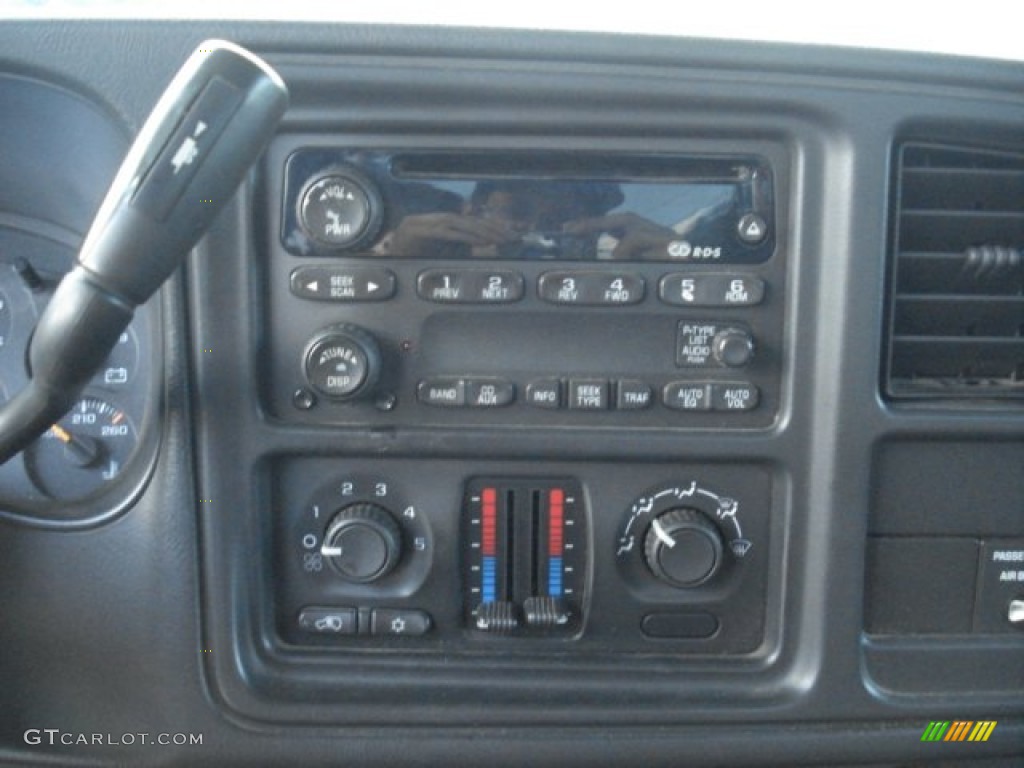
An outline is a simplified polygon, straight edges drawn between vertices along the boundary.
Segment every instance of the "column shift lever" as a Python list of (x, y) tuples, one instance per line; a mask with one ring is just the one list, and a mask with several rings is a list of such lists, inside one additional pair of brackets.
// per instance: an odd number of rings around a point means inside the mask
[(211, 40), (200, 45), (165, 90), (128, 153), (86, 237), (74, 268), (64, 277), (38, 323), (29, 347), (30, 384), (0, 410), (0, 464), (21, 450), (65, 414), (109, 354), (139, 304), (145, 302), (174, 271), (236, 189), (245, 174), (267, 144), (287, 106), (288, 92), (282, 80), (268, 65), (244, 49), (223, 41)]

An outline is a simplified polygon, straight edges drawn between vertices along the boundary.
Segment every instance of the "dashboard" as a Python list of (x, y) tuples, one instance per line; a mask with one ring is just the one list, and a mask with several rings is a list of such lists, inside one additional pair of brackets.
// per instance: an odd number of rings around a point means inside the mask
[(369, 765), (1020, 765), (1024, 750), (1024, 114), (1021, 64), (890, 53), (652, 38), (299, 24), (292, 23), (0, 22), (0, 398), (12, 397), (30, 376), (25, 352), (36, 320), (68, 268), (131, 139), (174, 69), (204, 39), (223, 36), (249, 48), (280, 72), (292, 100), (273, 140), (183, 267), (138, 314), (72, 410), (0, 473), (0, 764)]

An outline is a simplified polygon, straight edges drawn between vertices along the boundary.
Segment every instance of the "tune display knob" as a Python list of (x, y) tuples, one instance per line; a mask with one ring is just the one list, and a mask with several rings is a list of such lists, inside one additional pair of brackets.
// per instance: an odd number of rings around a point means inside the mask
[(374, 336), (364, 329), (350, 324), (340, 324), (326, 329), (316, 336), (307, 347), (304, 360), (306, 378), (312, 388), (327, 398), (337, 401), (349, 401), (372, 394), (379, 378), (381, 363), (380, 347)]
[(346, 580), (358, 583), (368, 583), (382, 578), (396, 566), (401, 556), (402, 533), (393, 516), (386, 508), (370, 503), (356, 503), (341, 509), (331, 521), (324, 537), (321, 553), (333, 569)]
[(674, 508), (660, 515), (651, 522), (645, 538), (644, 556), (649, 569), (660, 579), (674, 586), (684, 588), (695, 587), (707, 581), (720, 569), (723, 559), (722, 536), (717, 527), (702, 513), (690, 508)]

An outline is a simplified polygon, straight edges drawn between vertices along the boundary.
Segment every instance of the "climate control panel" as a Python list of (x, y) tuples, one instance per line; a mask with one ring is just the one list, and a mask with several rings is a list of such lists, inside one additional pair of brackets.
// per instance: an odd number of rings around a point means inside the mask
[(531, 462), (298, 458), (278, 463), (271, 524), (275, 543), (274, 612), (277, 634), (287, 644), (335, 649), (505, 647), (511, 651), (549, 647), (588, 650), (742, 654), (754, 651), (763, 640), (769, 584), (772, 479), (770, 469), (756, 465), (620, 465), (612, 463), (558, 463), (546, 468)]

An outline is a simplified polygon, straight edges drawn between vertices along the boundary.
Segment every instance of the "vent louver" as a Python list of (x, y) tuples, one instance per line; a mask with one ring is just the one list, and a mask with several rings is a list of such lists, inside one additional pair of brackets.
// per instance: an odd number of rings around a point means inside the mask
[(900, 148), (889, 327), (888, 395), (899, 398), (1024, 398), (1024, 155), (923, 144), (907, 144)]

